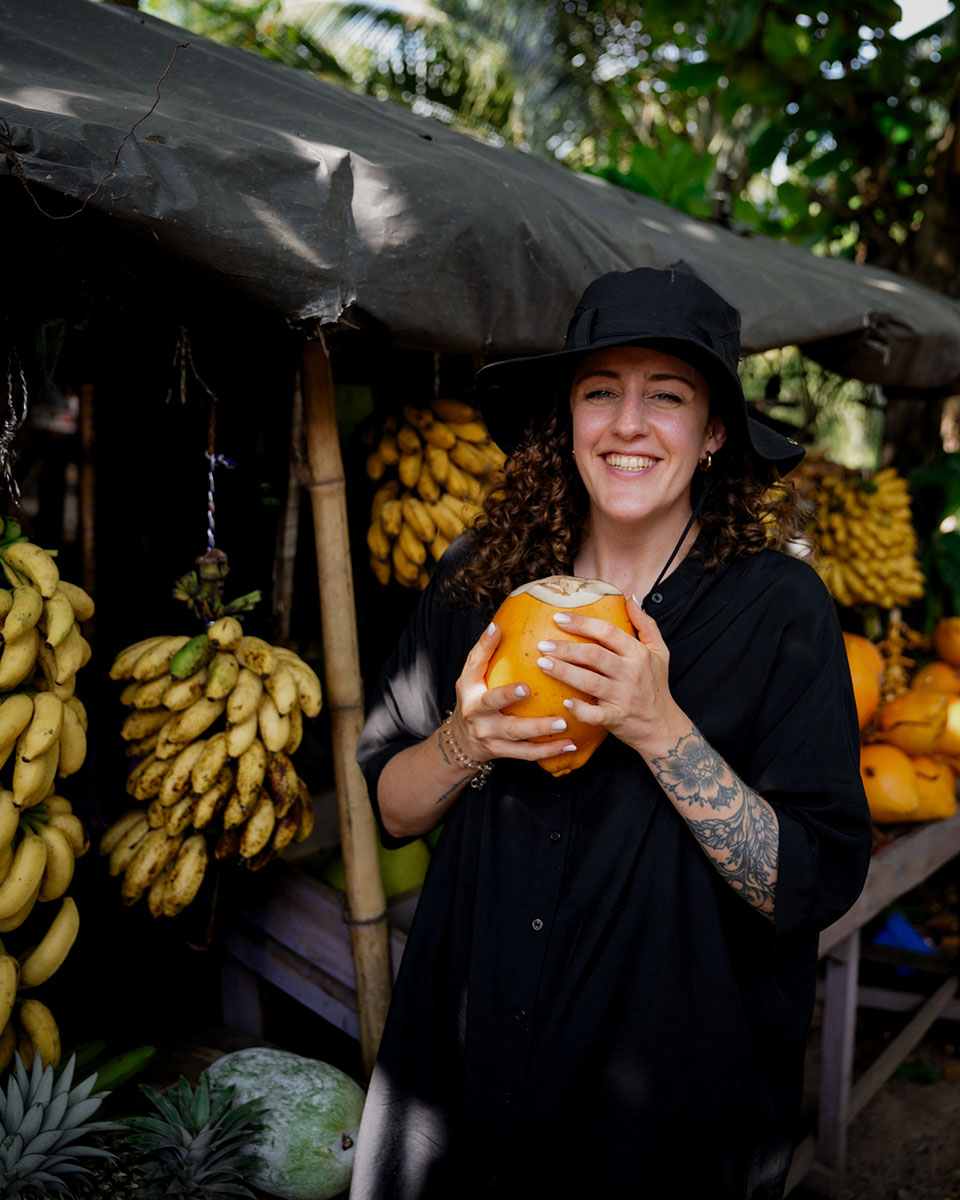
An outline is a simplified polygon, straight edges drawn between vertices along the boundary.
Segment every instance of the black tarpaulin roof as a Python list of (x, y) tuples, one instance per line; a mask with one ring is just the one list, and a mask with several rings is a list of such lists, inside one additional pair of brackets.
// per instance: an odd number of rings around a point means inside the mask
[(116, 170), (87, 204), (297, 322), (317, 319), (324, 324), (380, 322), (398, 344), (495, 355), (556, 348), (575, 299), (589, 280), (604, 270), (685, 263), (741, 309), (745, 352), (798, 343), (839, 371), (891, 387), (950, 390), (960, 383), (960, 308), (948, 299), (891, 273), (813, 255), (775, 240), (738, 234), (617, 187), (506, 148), (495, 147), (394, 106), (355, 94), (245, 52), (229, 49), (133, 10), (81, 0), (0, 0), (0, 115), (9, 129), (10, 150), (0, 172), (21, 174), (39, 197), (46, 188), (82, 202), (109, 172), (122, 139), (157, 99), (157, 84), (178, 44), (186, 41), (159, 87), (160, 102), (122, 146)]

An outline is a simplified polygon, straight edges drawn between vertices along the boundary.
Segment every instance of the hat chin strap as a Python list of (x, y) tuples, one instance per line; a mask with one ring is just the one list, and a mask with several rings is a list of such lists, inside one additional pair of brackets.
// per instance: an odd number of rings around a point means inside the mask
[(698, 500), (674, 548), (640, 606), (642, 611), (646, 612), (646, 600), (657, 588), (667, 573), (670, 567), (680, 550), (690, 530), (697, 519), (703, 507), (705, 501), (711, 489), (713, 480), (708, 480), (705, 485)]

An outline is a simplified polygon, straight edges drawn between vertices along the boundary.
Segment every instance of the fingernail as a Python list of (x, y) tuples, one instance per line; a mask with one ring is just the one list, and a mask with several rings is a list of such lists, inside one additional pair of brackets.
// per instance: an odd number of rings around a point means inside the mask
[(552, 670), (554, 665), (551, 659), (543, 657), (539, 657), (536, 664), (544, 670)]
[(555, 731), (562, 731), (566, 729), (567, 723), (564, 719), (558, 718), (551, 723), (551, 729)]
[(569, 709), (572, 709), (573, 703), (572, 699), (567, 698), (563, 700), (563, 705)]
[(552, 652), (556, 651), (557, 647), (556, 642), (545, 640), (538, 642), (538, 647), (539, 651)]
[(640, 601), (635, 594), (631, 593), (631, 598), (638, 607), (643, 608)]
[(496, 627), (495, 623), (491, 622), (485, 631), (485, 635), (488, 637), (494, 636), (496, 632)]
[(567, 745), (563, 748), (565, 752), (577, 752), (577, 746), (571, 743)]
[(515, 691), (515, 696), (522, 699), (529, 695), (529, 688), (525, 685), (521, 684), (516, 686)]
[(568, 614), (562, 613), (555, 613), (553, 616), (553, 620), (560, 625), (567, 625), (571, 623), (571, 618)]

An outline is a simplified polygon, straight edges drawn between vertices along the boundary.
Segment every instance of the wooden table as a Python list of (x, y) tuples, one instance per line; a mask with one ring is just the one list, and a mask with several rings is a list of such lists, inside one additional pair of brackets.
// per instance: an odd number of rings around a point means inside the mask
[[(960, 1003), (955, 998), (959, 979), (952, 973), (930, 996), (859, 987), (861, 929), (886, 908), (960, 854), (960, 813), (948, 820), (926, 823), (880, 847), (872, 858), (863, 892), (850, 912), (822, 933), (818, 950), (825, 961), (822, 1024), (822, 1072), (819, 1088), (819, 1113), (816, 1133), (803, 1141), (796, 1152), (787, 1185), (787, 1193), (802, 1181), (806, 1188), (828, 1196), (839, 1191), (845, 1168), (849, 1123), (917, 1045), (938, 1018), (960, 1019)], [(852, 1080), (857, 1006), (916, 1010), (908, 1024), (856, 1080)]]

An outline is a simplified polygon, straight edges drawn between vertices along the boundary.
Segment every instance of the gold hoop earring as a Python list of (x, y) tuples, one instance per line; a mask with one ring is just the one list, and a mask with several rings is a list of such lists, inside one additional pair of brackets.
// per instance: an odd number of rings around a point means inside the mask
[(713, 459), (711, 453), (707, 451), (704, 458), (701, 458), (698, 462), (698, 466), (701, 471), (705, 473), (709, 472), (712, 466)]

